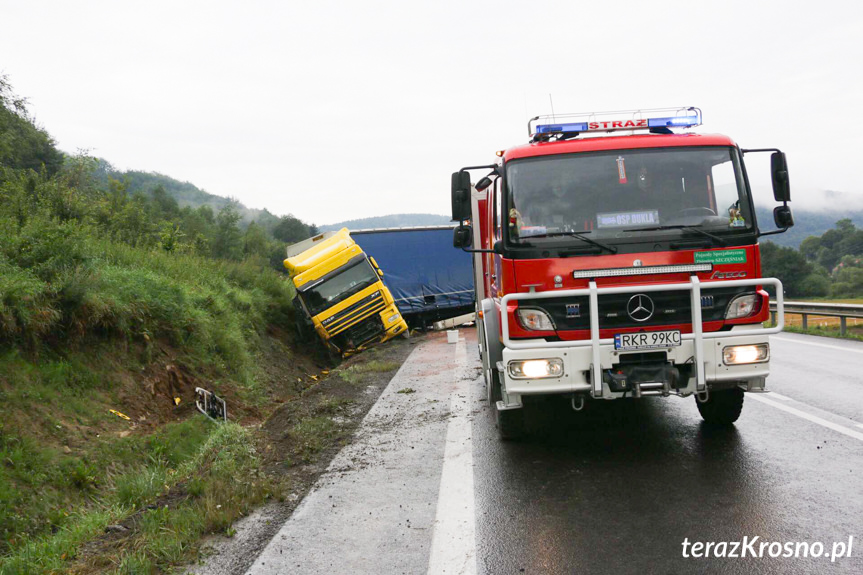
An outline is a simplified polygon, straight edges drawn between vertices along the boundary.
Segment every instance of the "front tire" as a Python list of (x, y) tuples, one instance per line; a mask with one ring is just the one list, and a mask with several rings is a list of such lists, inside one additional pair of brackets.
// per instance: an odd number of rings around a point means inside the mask
[(731, 425), (738, 419), (741, 413), (744, 401), (744, 392), (740, 387), (735, 387), (731, 389), (712, 391), (709, 394), (707, 401), (701, 401), (696, 397), (696, 403), (698, 410), (705, 422), (716, 425)]
[(490, 375), (491, 385), (488, 386), (489, 401), (492, 408), (495, 412), (496, 420), (499, 436), (502, 440), (517, 440), (523, 437), (525, 433), (525, 424), (524, 407), (506, 410), (499, 410), (497, 407), (497, 402), (502, 399), (500, 376), (497, 370), (491, 370)]

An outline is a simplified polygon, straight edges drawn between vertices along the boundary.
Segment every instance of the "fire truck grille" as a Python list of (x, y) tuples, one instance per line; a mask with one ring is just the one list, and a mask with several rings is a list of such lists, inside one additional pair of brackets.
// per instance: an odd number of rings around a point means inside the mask
[[(653, 303), (653, 314), (645, 321), (637, 321), (628, 314), (627, 307), (631, 298), (639, 292), (599, 296), (599, 321), (600, 329), (628, 328), (646, 326), (658, 326), (691, 323), (690, 295), (688, 291), (670, 291), (647, 293)], [(549, 314), (558, 330), (586, 330), (590, 328), (590, 319), (589, 301), (587, 297), (576, 298), (553, 298), (534, 302), (526, 301), (519, 303), (525, 307), (541, 308)], [(737, 288), (704, 290), (702, 300), (702, 321), (720, 321), (724, 319), (727, 307), (734, 296), (752, 289), (743, 287)], [(636, 317), (647, 315), (643, 312)]]

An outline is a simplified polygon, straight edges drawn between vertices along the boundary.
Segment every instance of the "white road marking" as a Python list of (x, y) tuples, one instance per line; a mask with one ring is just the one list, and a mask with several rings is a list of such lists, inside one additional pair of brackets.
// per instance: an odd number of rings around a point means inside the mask
[(858, 423), (854, 425), (857, 427), (862, 428), (863, 428), (863, 424)]
[(782, 395), (776, 392), (771, 391), (769, 394), (770, 398), (773, 398), (778, 399), (784, 401), (792, 401), (792, 398)]
[(752, 399), (771, 406), (814, 423), (833, 430), (858, 440), (863, 441), (863, 433), (858, 432), (841, 425), (832, 422), (789, 406), (755, 394), (747, 394), (747, 399)]
[(470, 410), (471, 402), (471, 381), (465, 372), (467, 362), (466, 343), (461, 337), (456, 345), (453, 375), (456, 380), (451, 397), (451, 418), (448, 424), (444, 456), (428, 571), (428, 575), (472, 575), (476, 573), (475, 510)]
[(847, 347), (804, 341), (795, 339), (771, 336), (771, 339), (775, 339), (781, 341), (826, 348), (847, 352), (863, 354), (863, 349), (852, 349)]

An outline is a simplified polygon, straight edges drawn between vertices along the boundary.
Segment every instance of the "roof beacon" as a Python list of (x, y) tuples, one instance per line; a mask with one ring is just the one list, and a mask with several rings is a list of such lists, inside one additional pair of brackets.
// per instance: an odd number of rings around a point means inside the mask
[[(528, 121), (529, 135), (536, 141), (547, 141), (553, 137), (560, 139), (570, 138), (582, 133), (601, 133), (619, 131), (646, 130), (658, 133), (671, 133), (670, 128), (690, 128), (702, 124), (702, 114), (700, 109), (695, 107), (647, 109), (640, 110), (537, 116)], [(538, 123), (550, 120), (554, 123)]]

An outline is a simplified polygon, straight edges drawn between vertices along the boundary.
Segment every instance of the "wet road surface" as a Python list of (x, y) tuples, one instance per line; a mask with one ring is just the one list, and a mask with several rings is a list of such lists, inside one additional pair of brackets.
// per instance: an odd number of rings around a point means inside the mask
[[(408, 416), (386, 441), (385, 474), (327, 474), (299, 517), (270, 547), (266, 561), (286, 553), (305, 559), (280, 572), (329, 573), (863, 573), (863, 374), (863, 343), (787, 334), (771, 338), (773, 356), (768, 387), (778, 394), (747, 395), (742, 417), (732, 429), (714, 429), (702, 423), (693, 398), (646, 398), (640, 401), (591, 403), (584, 412), (574, 413), (567, 402), (547, 402), (529, 415), (531, 435), (520, 443), (499, 441), (492, 411), (486, 403), (473, 331), (461, 331), (468, 341), (448, 348), (442, 336), (423, 344), (403, 367), (431, 412), (418, 436), (412, 434)], [(712, 557), (683, 557), (683, 542), (724, 543), (724, 555), (745, 553), (741, 544), (759, 538), (748, 547), (762, 557)], [(799, 543), (824, 544), (823, 557), (775, 557), (760, 543)], [(853, 536), (852, 557), (830, 558), (835, 545), (846, 545)], [(276, 564), (259, 565), (255, 573), (275, 572)], [(339, 496), (339, 515), (329, 506), (329, 496)], [(422, 374), (436, 372), (432, 384), (424, 388)], [(413, 525), (405, 527), (404, 507), (410, 506)], [(450, 408), (446, 424), (433, 417)], [(421, 370), (408, 365), (416, 359), (426, 362)], [(371, 512), (374, 522), (361, 523)]]
[[(582, 413), (573, 413), (565, 402), (548, 405), (533, 421), (534, 435), (518, 444), (498, 441), (490, 409), (474, 420), (474, 449), (479, 573), (863, 573), (862, 544), (850, 558), (770, 558), (766, 549), (762, 558), (683, 558), (683, 540), (707, 542), (737, 541), (758, 536), (757, 552), (761, 542), (822, 542), (830, 552), (834, 543), (863, 537), (863, 442), (756, 400), (747, 393), (742, 417), (732, 429), (715, 429), (702, 422), (692, 398), (646, 398), (639, 402), (598, 402)], [(860, 371), (863, 344), (787, 334), (772, 339), (773, 357), (769, 387), (781, 391), (784, 399), (766, 398), (851, 430), (863, 420), (863, 376)]]

